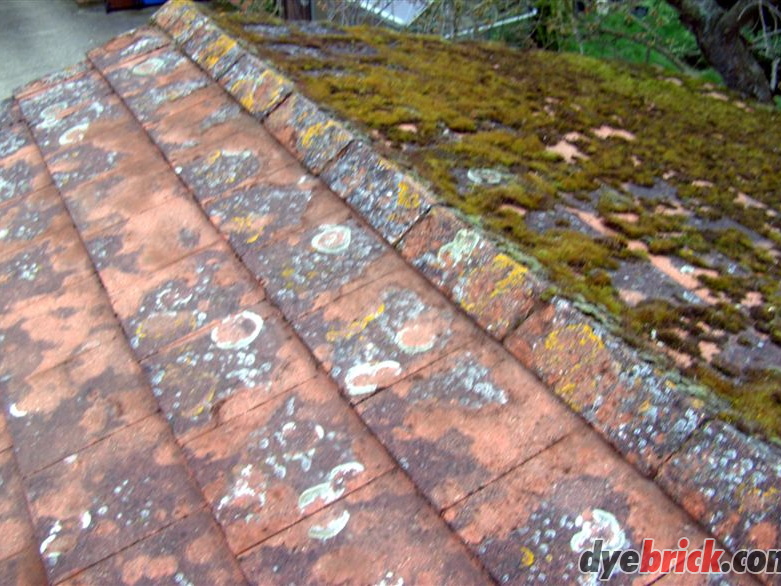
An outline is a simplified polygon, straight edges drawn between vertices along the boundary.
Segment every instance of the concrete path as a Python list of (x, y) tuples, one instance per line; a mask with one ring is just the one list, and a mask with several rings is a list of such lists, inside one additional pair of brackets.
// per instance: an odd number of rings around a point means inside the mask
[(71, 65), (82, 59), (85, 52), (128, 30), (144, 25), (154, 11), (154, 7), (138, 10), (117, 11), (107, 14), (102, 4), (79, 7), (74, 0), (1, 0), (0, 5), (0, 95), (0, 100), (9, 96), (15, 88), (47, 74)]

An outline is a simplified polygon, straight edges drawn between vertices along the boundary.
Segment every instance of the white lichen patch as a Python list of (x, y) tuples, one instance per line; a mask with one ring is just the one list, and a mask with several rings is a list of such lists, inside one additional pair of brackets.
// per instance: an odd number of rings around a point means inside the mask
[(312, 238), (311, 243), (312, 247), (319, 252), (326, 254), (339, 254), (344, 252), (349, 248), (351, 240), (351, 230), (348, 226), (324, 224), (320, 227), (320, 231)]
[(380, 362), (371, 362), (359, 364), (350, 368), (346, 374), (345, 379), (345, 385), (350, 396), (358, 396), (374, 392), (378, 388), (379, 384), (378, 380), (383, 376), (389, 376), (394, 377), (399, 375), (403, 370), (401, 366), (397, 361), (391, 360), (385, 360)]
[(334, 537), (344, 530), (348, 523), (350, 518), (349, 511), (345, 510), (341, 515), (330, 521), (325, 526), (315, 525), (311, 526), (308, 531), (308, 534), (311, 539), (316, 539), (321, 541), (325, 541)]

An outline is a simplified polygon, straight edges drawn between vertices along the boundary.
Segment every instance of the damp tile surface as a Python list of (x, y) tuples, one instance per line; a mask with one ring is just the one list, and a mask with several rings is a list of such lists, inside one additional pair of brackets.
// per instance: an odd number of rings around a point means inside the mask
[(256, 578), (258, 584), (320, 583), (354, 582), (369, 584), (491, 584), (490, 580), (473, 562), (462, 545), (416, 493), (413, 486), (398, 471), (387, 474), (249, 551), (239, 559), (245, 574)]
[(359, 488), (391, 469), (393, 464), (373, 437), (365, 430), (331, 381), (318, 377), (186, 444), (185, 450), (196, 477), (234, 552), (240, 553)]
[(0, 386), (9, 430), (13, 438), (17, 461), (23, 474), (27, 475), (42, 469), (155, 412), (157, 407), (147, 383), (123, 339), (115, 338), (106, 344), (78, 355), (52, 368), (24, 380)]
[(341, 297), (324, 308), (299, 319), (293, 319), (293, 325), (303, 340), (352, 402), (357, 402), (407, 376), (467, 342), (468, 336), (475, 331), (472, 325), (457, 314), (406, 270), (400, 270), (385, 276)]
[(204, 512), (196, 512), (156, 533), (123, 551), (89, 568), (62, 584), (69, 586), (87, 586), (93, 584), (113, 584), (129, 586), (147, 581), (151, 583), (204, 584), (247, 584), (244, 576), (227, 547), (220, 531), (209, 514)]
[[(222, 319), (244, 307), (260, 301), (264, 293), (236, 261), (234, 256), (220, 242), (159, 270), (143, 277), (143, 285), (108, 291), (115, 309), (120, 319), (131, 347), (138, 356), (145, 357), (164, 348), (174, 341), (198, 330), (213, 321)], [(220, 295), (214, 295), (215, 287), (219, 287)]]
[(294, 233), (247, 257), (246, 262), (264, 281), (271, 297), (286, 315), (300, 316), (320, 308), (369, 282), (401, 268), (403, 264), (384, 242), (370, 233), (354, 219), (349, 218), (339, 223), (325, 222), (304, 231)]
[[(610, 450), (594, 433), (585, 430), (567, 437), (535, 458), (445, 512), (444, 518), (474, 550), (496, 580), (502, 583), (530, 583), (554, 577), (563, 582), (576, 582), (580, 576), (577, 565), (579, 553), (592, 547), (594, 538), (603, 538), (604, 549), (639, 548), (643, 538), (654, 538), (656, 548), (676, 547), (681, 536), (688, 538), (693, 548), (701, 544), (706, 536), (689, 518), (670, 502), (651, 481), (640, 478), (630, 466), (619, 459), (609, 457)], [(643, 584), (643, 577), (617, 575), (610, 584)]]
[(562, 412), (561, 405), (528, 373), (490, 344), (472, 344), (456, 351), (361, 403), (358, 408), (361, 417), (393, 455), (423, 493), (440, 509), (447, 508), (573, 432), (588, 433), (575, 417)]
[(261, 404), (314, 376), (315, 370), (312, 360), (279, 317), (267, 304), (248, 307), (211, 324), (198, 335), (147, 360), (143, 364), (158, 402), (176, 435), (182, 439), (202, 433), (242, 410)]
[(28, 478), (26, 482), (28, 498), (38, 534), (41, 538), (40, 549), (50, 580), (55, 581), (65, 578), (143, 539), (203, 506), (200, 494), (190, 479), (182, 457), (164, 421), (154, 415), (129, 427), (71, 457)]

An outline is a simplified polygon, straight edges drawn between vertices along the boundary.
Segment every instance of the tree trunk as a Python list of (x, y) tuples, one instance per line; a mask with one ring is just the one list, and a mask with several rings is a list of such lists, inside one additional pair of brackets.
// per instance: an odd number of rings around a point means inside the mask
[(716, 0), (666, 0), (679, 12), (681, 20), (692, 31), (705, 58), (722, 77), (728, 87), (745, 95), (763, 102), (772, 101), (772, 93), (769, 82), (763, 70), (746, 45), (740, 33), (740, 26), (746, 15), (757, 6), (757, 0), (738, 0), (729, 10), (722, 9)]

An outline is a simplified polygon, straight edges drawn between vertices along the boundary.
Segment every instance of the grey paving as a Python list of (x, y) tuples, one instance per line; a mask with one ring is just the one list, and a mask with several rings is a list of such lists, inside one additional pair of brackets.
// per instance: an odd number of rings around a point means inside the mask
[(103, 3), (87, 6), (78, 6), (74, 0), (0, 0), (0, 99), (8, 97), (16, 87), (82, 60), (86, 51), (101, 44), (127, 30), (143, 25), (155, 11), (156, 7), (106, 13)]

